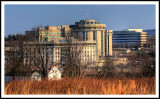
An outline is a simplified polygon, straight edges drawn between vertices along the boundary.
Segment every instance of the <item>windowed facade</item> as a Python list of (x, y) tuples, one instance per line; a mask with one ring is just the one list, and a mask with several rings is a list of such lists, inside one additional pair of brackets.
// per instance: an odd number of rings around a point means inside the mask
[[(146, 39), (146, 32), (142, 32), (142, 31), (142, 29), (133, 29), (134, 31), (124, 30), (126, 31), (114, 31), (113, 38), (113, 42), (116, 44), (125, 44), (129, 46), (123, 46), (126, 47), (132, 47), (130, 48), (135, 47), (131, 45), (137, 44), (139, 46), (137, 47), (142, 47), (143, 45), (144, 44), (145, 44), (147, 40)], [(137, 30), (141, 30), (141, 31), (136, 31)]]
[[(68, 33), (73, 33), (75, 36), (73, 40), (74, 41), (80, 42), (84, 44), (85, 46), (82, 47), (81, 53), (81, 57), (84, 61), (88, 61), (92, 60), (96, 61), (96, 60), (99, 56), (112, 55), (112, 53), (108, 50), (112, 50), (110, 45), (112, 45), (110, 39), (108, 39), (112, 37), (108, 35), (113, 35), (111, 34), (106, 34), (109, 32), (105, 32), (106, 25), (104, 24), (100, 24), (100, 22), (96, 22), (95, 20), (81, 20), (80, 22), (76, 22), (75, 25), (69, 25), (70, 32)], [(60, 47), (64, 47), (64, 45), (60, 45), (66, 42), (67, 41), (63, 39), (65, 38), (60, 34), (63, 33), (65, 34), (65, 29), (63, 32), (62, 29), (64, 27), (59, 28), (55, 26), (50, 26), (46, 29), (43, 29), (39, 31), (39, 40), (42, 41), (52, 41), (53, 39), (54, 45), (55, 43), (53, 50), (52, 49), (53, 53), (53, 62), (51, 63), (60, 62), (63, 60), (65, 60), (63, 54), (65, 52), (63, 48)], [(81, 40), (79, 40), (78, 36), (81, 36)], [(74, 50), (74, 46), (73, 44), (72, 50)], [(77, 39), (76, 37), (77, 35)]]

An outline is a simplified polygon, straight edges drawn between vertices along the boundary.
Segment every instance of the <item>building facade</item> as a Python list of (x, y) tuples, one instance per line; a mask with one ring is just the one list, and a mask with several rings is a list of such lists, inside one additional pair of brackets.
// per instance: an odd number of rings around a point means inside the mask
[(61, 28), (58, 26), (47, 26), (49, 27), (39, 28), (38, 31), (39, 37), (39, 41), (50, 41), (55, 39), (59, 37), (61, 37)]
[[(112, 56), (112, 39), (113, 31), (111, 30), (105, 30), (106, 26), (105, 24), (99, 24), (101, 23), (94, 20), (80, 20), (80, 22), (75, 22), (75, 24), (73, 25), (66, 25), (54, 26), (50, 26), (43, 28), (38, 28), (37, 32), (38, 36), (38, 43), (35, 44), (35, 42), (26, 42), (23, 44), (24, 54), (26, 56), (24, 60), (24, 64), (26, 65), (30, 65), (34, 64), (32, 59), (41, 58), (41, 57), (40, 53), (42, 53), (42, 54), (46, 53), (50, 52), (50, 56), (48, 66), (49, 67), (53, 64), (65, 64), (66, 58), (66, 49), (69, 45), (68, 46), (69, 41), (67, 40), (70, 40), (71, 40), (70, 45), (71, 49), (76, 50), (77, 52), (77, 48), (79, 50), (79, 54), (81, 62), (84, 63), (88, 62), (92, 63), (92, 66), (95, 66), (95, 62), (96, 63), (99, 61), (100, 57), (111, 56)], [(40, 48), (41, 52), (39, 53), (37, 53), (38, 51), (36, 51), (38, 46), (42, 46), (38, 48)], [(47, 56), (43, 56), (45, 62)], [(67, 38), (67, 37), (71, 37), (68, 39)], [(46, 51), (45, 49), (47, 49), (47, 52)]]
[(111, 30), (105, 30), (106, 26), (105, 24), (99, 24), (101, 23), (94, 20), (80, 20), (80, 22), (75, 22), (75, 25), (70, 25), (71, 31), (73, 32), (71, 32), (76, 39), (86, 41), (96, 41), (97, 45), (97, 56), (104, 56), (108, 55), (112, 56), (112, 37), (113, 31)]
[(119, 47), (129, 48), (134, 47), (136, 45), (140, 47), (144, 47), (143, 46), (146, 42), (147, 41), (146, 36), (146, 32), (142, 32), (144, 31), (141, 29), (127, 29), (129, 30), (118, 31), (114, 31), (113, 36), (113, 42), (115, 45), (118, 44), (116, 45), (121, 44), (123, 45)]
[[(42, 43), (28, 42), (24, 43), (23, 52), (25, 53), (24, 56), (24, 64), (27, 66), (32, 65), (32, 67), (35, 63), (35, 60), (37, 60), (37, 64), (39, 63), (38, 60), (41, 61), (43, 60), (45, 62), (47, 58), (48, 62), (47, 64), (49, 68), (52, 64), (53, 65), (59, 64), (64, 65), (68, 58), (67, 56), (68, 52), (68, 47), (70, 47), (71, 53), (72, 55), (76, 55), (76, 58), (80, 58), (78, 59), (82, 61), (81, 62), (85, 64), (86, 63), (93, 63), (89, 66), (93, 66), (95, 63), (97, 59), (96, 54), (96, 42), (88, 42), (90, 43), (83, 41), (85, 42), (76, 42), (72, 44), (74, 45), (69, 45), (64, 42), (60, 42), (63, 41), (58, 39), (58, 41), (53, 43), (48, 43), (40, 42)], [(38, 50), (41, 50), (39, 54), (38, 51)], [(39, 59), (42, 57), (43, 57), (43, 59)], [(77, 46), (79, 47), (76, 47)], [(48, 54), (45, 54), (46, 53)]]

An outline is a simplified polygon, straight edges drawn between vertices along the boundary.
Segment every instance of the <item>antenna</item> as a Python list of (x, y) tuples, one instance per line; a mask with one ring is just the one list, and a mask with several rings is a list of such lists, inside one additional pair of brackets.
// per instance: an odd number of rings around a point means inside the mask
[(89, 12), (86, 13), (87, 17), (87, 21), (88, 20)]

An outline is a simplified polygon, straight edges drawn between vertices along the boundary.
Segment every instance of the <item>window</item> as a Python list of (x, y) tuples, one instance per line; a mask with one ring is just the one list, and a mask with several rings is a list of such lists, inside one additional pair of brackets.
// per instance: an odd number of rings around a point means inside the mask
[(85, 32), (83, 32), (83, 40), (85, 40)]
[(86, 40), (88, 40), (88, 32), (86, 32)]
[(95, 40), (95, 31), (93, 31), (93, 40)]
[(103, 57), (103, 31), (101, 31), (101, 54)]
[(59, 34), (58, 32), (57, 34)]
[(107, 41), (107, 32), (105, 30), (105, 55), (107, 55), (106, 52), (107, 54), (106, 50), (107, 52), (107, 45), (106, 47)]
[(45, 37), (43, 37), (43, 40), (45, 40)]

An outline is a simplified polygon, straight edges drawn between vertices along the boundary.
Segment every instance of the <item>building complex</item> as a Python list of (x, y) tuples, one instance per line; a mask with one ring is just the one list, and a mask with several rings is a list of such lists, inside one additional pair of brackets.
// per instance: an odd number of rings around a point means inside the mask
[[(39, 28), (33, 31), (26, 31), (26, 35), (29, 37), (35, 37), (35, 41), (28, 42), (24, 42), (23, 44), (24, 60), (24, 64), (28, 66), (41, 65), (40, 60), (44, 62), (48, 62), (47, 66), (50, 67), (56, 64), (66, 65), (66, 63), (68, 59), (68, 53), (72, 54), (73, 57), (78, 58), (77, 60), (80, 60), (80, 64), (82, 65), (89, 64), (89, 67), (102, 66), (104, 65), (106, 55), (107, 56), (111, 56), (111, 59), (113, 59), (115, 65), (123, 64), (127, 64), (128, 63), (127, 58), (123, 58), (115, 57), (112, 55), (115, 53), (114, 49), (112, 53), (112, 45), (117, 46), (116, 44), (121, 44), (127, 46), (129, 48), (134, 45), (141, 47), (146, 43), (146, 32), (143, 32), (142, 29), (130, 29), (122, 31), (120, 31), (106, 30), (106, 24), (101, 24), (100, 22), (93, 20), (80, 20), (79, 22), (75, 22), (75, 24), (71, 25), (70, 25), (48, 26)], [(116, 52), (116, 57), (120, 51), (121, 52), (123, 52), (118, 50), (119, 52)], [(125, 53), (129, 53), (130, 50), (126, 50), (127, 52)], [(113, 45), (112, 42), (112, 35), (113, 37)], [(45, 56), (49, 54), (49, 57)], [(77, 56), (79, 57), (74, 57)]]
[[(106, 25), (104, 24), (99, 24), (101, 23), (94, 20), (80, 20), (80, 22), (75, 22), (75, 24), (73, 25), (67, 25), (53, 26), (49, 26), (42, 28), (38, 28), (34, 33), (35, 36), (37, 41), (33, 42), (24, 42), (23, 46), (25, 58), (24, 61), (25, 65), (35, 65), (33, 61), (36, 57), (40, 57), (36, 51), (37, 50), (37, 46), (35, 45), (41, 46), (41, 49), (44, 49), (45, 46), (50, 52), (51, 58), (50, 57), (49, 62), (48, 66), (52, 65), (53, 64), (65, 64), (66, 58), (66, 50), (69, 46), (74, 50), (79, 50), (79, 55), (82, 63), (86, 63), (88, 62), (93, 63), (92, 66), (95, 66), (95, 62), (96, 63), (99, 61), (100, 57), (111, 56), (112, 56), (112, 39), (113, 31), (111, 30), (106, 30)], [(33, 31), (26, 31), (26, 33), (27, 33), (31, 32), (33, 36)], [(33, 56), (32, 58), (27, 56)], [(40, 53), (44, 53), (46, 52), (42, 52)], [(37, 42), (39, 43), (34, 43)]]

